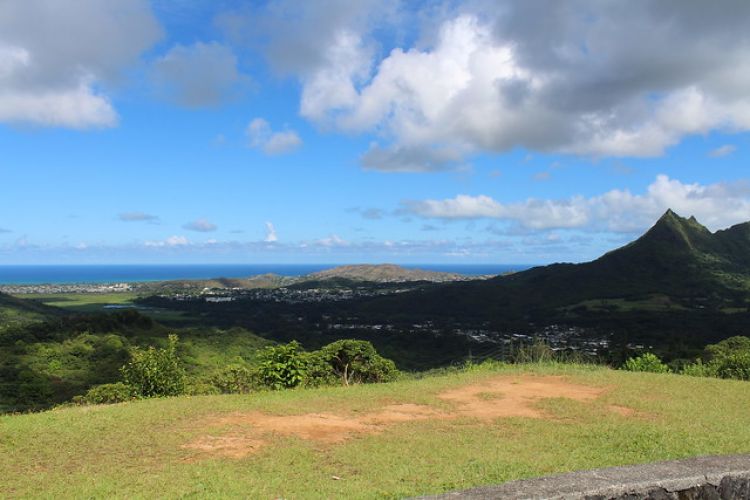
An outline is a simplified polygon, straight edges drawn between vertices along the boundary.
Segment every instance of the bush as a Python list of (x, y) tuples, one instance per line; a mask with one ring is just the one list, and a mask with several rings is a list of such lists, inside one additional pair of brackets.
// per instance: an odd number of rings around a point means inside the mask
[(709, 363), (715, 367), (716, 375), (721, 378), (741, 380), (750, 380), (750, 352), (739, 352), (726, 355), (719, 359), (714, 359)]
[(641, 372), (664, 373), (670, 372), (669, 367), (661, 361), (659, 357), (652, 353), (645, 353), (639, 356), (627, 359), (623, 368), (625, 370), (630, 371)]
[(720, 360), (736, 354), (745, 353), (750, 353), (750, 338), (742, 336), (736, 336), (724, 340), (716, 344), (706, 346), (706, 355), (709, 360)]
[(369, 341), (349, 340), (341, 340), (325, 346), (316, 353), (317, 363), (329, 367), (330, 372), (345, 385), (349, 385), (353, 383), (361, 383), (384, 382), (394, 380), (399, 373), (393, 361), (384, 358), (378, 354)]
[(688, 375), (699, 376), (717, 377), (727, 379), (750, 380), (750, 338), (741, 336), (735, 336), (715, 344), (706, 346), (704, 358), (708, 361), (698, 360), (693, 364), (685, 366), (681, 373)]
[(211, 385), (215, 387), (220, 393), (229, 394), (245, 394), (251, 392), (260, 385), (259, 374), (242, 365), (228, 365), (221, 371), (213, 375), (210, 380)]
[(680, 373), (684, 375), (700, 377), (714, 377), (718, 376), (715, 364), (713, 363), (703, 363), (702, 359), (697, 359), (695, 363), (687, 364), (682, 367)]
[(128, 401), (136, 398), (136, 390), (131, 386), (121, 382), (115, 383), (103, 384), (90, 388), (85, 395), (76, 397), (74, 401), (78, 403), (89, 404), (113, 404)]
[(314, 351), (308, 354), (306, 368), (305, 378), (302, 384), (306, 387), (315, 387), (337, 385), (340, 379), (334, 374), (330, 365), (324, 358), (319, 351)]
[(308, 357), (301, 349), (300, 343), (293, 341), (287, 344), (268, 347), (261, 352), (258, 357), (260, 361), (258, 375), (261, 383), (267, 387), (276, 390), (296, 387), (305, 380)]
[(170, 396), (182, 394), (185, 388), (185, 370), (181, 367), (179, 358), (176, 352), (178, 340), (177, 335), (169, 335), (167, 347), (163, 348), (148, 347), (147, 349), (133, 348), (130, 353), (130, 360), (121, 370), (125, 384), (132, 386), (138, 395), (143, 397)]

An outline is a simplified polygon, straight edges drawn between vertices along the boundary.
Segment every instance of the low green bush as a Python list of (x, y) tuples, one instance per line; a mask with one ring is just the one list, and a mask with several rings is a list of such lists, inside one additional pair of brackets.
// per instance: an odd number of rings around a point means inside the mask
[(718, 376), (715, 364), (711, 363), (704, 363), (701, 359), (697, 359), (694, 363), (684, 365), (680, 371), (681, 374), (690, 376), (705, 377), (714, 377)]
[(717, 376), (721, 378), (741, 380), (750, 380), (750, 352), (739, 352), (726, 355), (719, 359), (714, 359), (709, 363), (715, 366)]
[(257, 356), (260, 361), (258, 369), (259, 380), (264, 386), (276, 390), (297, 387), (305, 380), (308, 361), (308, 355), (302, 351), (299, 342), (294, 341), (290, 343), (266, 348)]
[(151, 346), (146, 349), (135, 347), (130, 352), (130, 361), (123, 366), (121, 370), (125, 384), (133, 387), (139, 396), (145, 397), (168, 396), (180, 395), (184, 392), (186, 379), (185, 371), (182, 367), (177, 352), (178, 336), (169, 334), (167, 348), (158, 348)]
[(217, 389), (218, 393), (229, 394), (244, 394), (249, 393), (255, 390), (261, 385), (259, 373), (246, 367), (246, 366), (234, 364), (235, 365), (229, 365), (211, 377), (210, 384)]
[(122, 382), (103, 384), (90, 388), (84, 395), (74, 398), (74, 402), (84, 404), (111, 404), (129, 401), (136, 398), (137, 394), (135, 388)]
[(683, 367), (681, 373), (686, 375), (714, 377), (741, 380), (750, 380), (750, 337), (736, 336), (724, 340), (716, 344), (708, 345), (705, 350), (704, 360), (699, 359), (694, 363)]
[(670, 371), (669, 367), (661, 361), (659, 357), (652, 353), (647, 352), (639, 356), (627, 359), (623, 367), (624, 370), (638, 372), (669, 373)]

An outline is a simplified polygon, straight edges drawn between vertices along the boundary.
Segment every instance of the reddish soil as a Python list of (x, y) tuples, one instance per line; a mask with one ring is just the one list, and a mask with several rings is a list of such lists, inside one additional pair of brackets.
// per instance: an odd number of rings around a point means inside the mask
[[(561, 377), (523, 375), (497, 377), (480, 384), (463, 386), (438, 394), (438, 398), (450, 404), (451, 409), (441, 410), (427, 405), (409, 404), (398, 404), (385, 406), (375, 411), (355, 415), (324, 413), (314, 413), (285, 416), (271, 415), (256, 411), (212, 417), (198, 423), (199, 427), (226, 431), (219, 436), (205, 435), (182, 446), (193, 453), (189, 460), (212, 457), (242, 458), (270, 444), (274, 436), (293, 436), (323, 444), (333, 444), (345, 441), (357, 435), (383, 432), (390, 426), (400, 423), (432, 419), (452, 419), (462, 417), (476, 418), (484, 421), (508, 417), (546, 418), (545, 413), (534, 405), (542, 399), (555, 398), (565, 398), (583, 402), (593, 401), (603, 393), (604, 389), (570, 383)], [(609, 410), (626, 417), (634, 413), (632, 409), (619, 406), (608, 406)]]

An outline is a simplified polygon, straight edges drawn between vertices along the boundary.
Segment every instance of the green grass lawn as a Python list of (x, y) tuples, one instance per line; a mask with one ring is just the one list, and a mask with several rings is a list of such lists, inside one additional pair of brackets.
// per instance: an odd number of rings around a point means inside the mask
[[(43, 413), (0, 417), (0, 496), (77, 497), (122, 497), (369, 498), (392, 498), (447, 491), (572, 470), (665, 460), (697, 455), (750, 452), (750, 385), (745, 382), (682, 376), (624, 372), (597, 367), (563, 365), (484, 368), (387, 384), (272, 392), (241, 396), (209, 396), (148, 400), (109, 406), (64, 408)], [(409, 403), (428, 406), (438, 413), (455, 411), (454, 403), (438, 397), (443, 392), (469, 385), (486, 385), (502, 376), (533, 380), (550, 375), (562, 376), (566, 383), (601, 389), (601, 395), (587, 402), (557, 397), (535, 400), (530, 407), (544, 418), (516, 417), (481, 419), (467, 414), (451, 418), (430, 418), (389, 424), (376, 433), (360, 433), (340, 443), (327, 443), (273, 433), (260, 436), (265, 445), (240, 459), (189, 450), (184, 446), (207, 436), (218, 440), (254, 430), (237, 422), (215, 426), (220, 417), (264, 414), (285, 416), (320, 413), (356, 419), (390, 405)], [(483, 402), (503, 401), (503, 394), (480, 395)], [(626, 412), (613, 411), (613, 407), (630, 409)]]

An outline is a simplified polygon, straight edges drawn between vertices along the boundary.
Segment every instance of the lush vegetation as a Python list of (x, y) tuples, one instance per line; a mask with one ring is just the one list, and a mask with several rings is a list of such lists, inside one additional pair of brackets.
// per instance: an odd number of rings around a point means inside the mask
[(703, 357), (688, 363), (676, 363), (680, 368), (672, 369), (653, 353), (644, 353), (639, 356), (630, 358), (623, 365), (624, 370), (633, 371), (663, 373), (674, 371), (685, 375), (720, 378), (750, 381), (750, 338), (743, 336), (735, 336), (715, 344), (706, 346)]
[[(0, 417), (0, 497), (140, 497), (363, 498), (402, 498), (567, 471), (670, 459), (699, 455), (750, 452), (750, 393), (745, 382), (667, 374), (635, 373), (590, 366), (541, 364), (474, 366), (440, 375), (390, 383), (267, 392), (245, 395), (158, 398), (102, 407), (73, 407), (35, 414)], [(417, 420), (395, 424), (378, 433), (364, 434), (336, 444), (323, 444), (281, 435), (266, 436), (266, 446), (242, 458), (203, 456), (183, 447), (208, 432), (230, 439), (221, 428), (207, 429), (206, 421), (250, 412), (286, 415), (332, 412), (353, 418), (385, 405), (405, 403), (427, 405), (443, 411), (450, 406), (435, 395), (469, 384), (483, 385), (495, 376), (558, 375), (568, 382), (606, 389), (598, 399), (584, 402), (561, 398), (541, 400), (534, 405), (550, 418), (442, 419)], [(630, 408), (635, 413), (625, 416), (610, 408)]]
[[(39, 410), (70, 401), (98, 403), (115, 402), (154, 395), (247, 393), (262, 390), (326, 385), (391, 381), (399, 373), (391, 357), (404, 366), (413, 368), (409, 358), (434, 355), (433, 364), (419, 364), (422, 369), (460, 363), (467, 359), (491, 359), (499, 354), (505, 360), (518, 363), (558, 361), (601, 362), (606, 360), (587, 359), (575, 353), (551, 350), (544, 344), (521, 345), (488, 354), (455, 343), (465, 341), (446, 335), (427, 338), (413, 337), (411, 346), (392, 341), (387, 331), (380, 334), (376, 346), (367, 341), (323, 336), (315, 337), (293, 330), (288, 335), (305, 340), (304, 344), (293, 340), (278, 344), (259, 337), (240, 327), (214, 327), (197, 324), (191, 327), (167, 327), (134, 310), (124, 310), (116, 313), (75, 316), (45, 315), (46, 320), (2, 325), (0, 331), (0, 412)], [(708, 347), (699, 358), (668, 359), (671, 371), (694, 375), (745, 379), (750, 378), (750, 341), (743, 337), (729, 339)], [(665, 364), (656, 355), (647, 354), (624, 362), (627, 369), (641, 371), (666, 371)], [(172, 374), (161, 380), (163, 370), (147, 371), (165, 363), (172, 366)], [(179, 334), (180, 344), (170, 344), (169, 333)], [(451, 350), (452, 357), (439, 357)], [(611, 366), (620, 366), (617, 361), (609, 360)], [(29, 312), (40, 315), (39, 309)]]
[(623, 367), (626, 371), (632, 371), (658, 373), (667, 373), (671, 370), (667, 365), (663, 363), (659, 357), (652, 353), (645, 353), (639, 356), (627, 359)]
[[(0, 412), (38, 410), (45, 409), (83, 395), (93, 387), (122, 381), (123, 375), (120, 370), (131, 358), (132, 352), (144, 352), (167, 347), (169, 334), (176, 330), (168, 328), (132, 309), (109, 314), (90, 314), (83, 316), (47, 316), (45, 321), (30, 322), (23, 324), (0, 325)], [(205, 326), (179, 329), (180, 340), (176, 353), (191, 385), (185, 389), (201, 391), (199, 386), (205, 381), (216, 377), (231, 364), (246, 367), (252, 365), (259, 350), (271, 343), (241, 328), (222, 329)]]

